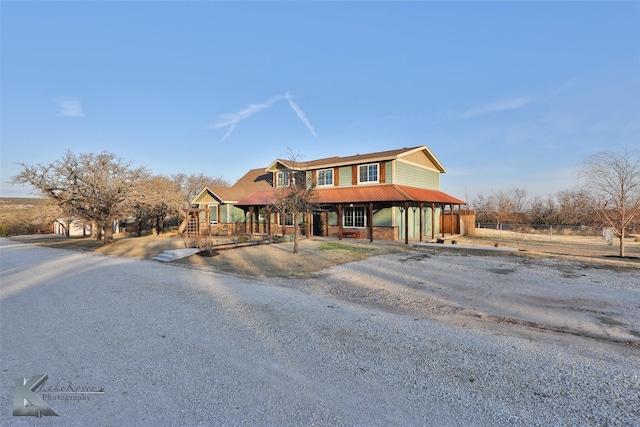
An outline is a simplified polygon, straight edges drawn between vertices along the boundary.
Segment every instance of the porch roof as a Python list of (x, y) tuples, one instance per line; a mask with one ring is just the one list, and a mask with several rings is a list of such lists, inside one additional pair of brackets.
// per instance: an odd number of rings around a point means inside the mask
[[(315, 193), (318, 203), (323, 204), (356, 203), (381, 202), (417, 202), (451, 204), (465, 204), (467, 203), (440, 191), (393, 184), (375, 185), (329, 188), (317, 189)], [(275, 203), (275, 190), (271, 189), (254, 193), (237, 202), (236, 206), (265, 206)]]

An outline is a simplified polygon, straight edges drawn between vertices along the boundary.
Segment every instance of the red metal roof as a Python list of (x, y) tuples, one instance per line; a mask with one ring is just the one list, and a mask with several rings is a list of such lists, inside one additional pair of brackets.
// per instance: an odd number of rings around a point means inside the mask
[(236, 203), (236, 206), (264, 206), (273, 204), (275, 201), (275, 190), (267, 190), (256, 192), (242, 199)]
[[(344, 187), (339, 187), (319, 189), (315, 192), (318, 203), (356, 203), (379, 202), (417, 202), (434, 203), (457, 204), (465, 204), (467, 203), (440, 191), (392, 184), (387, 184), (383, 185), (375, 185)], [(236, 205), (241, 206), (260, 206), (272, 204), (275, 200), (275, 194), (274, 190), (267, 190), (254, 193), (247, 197), (239, 201)]]

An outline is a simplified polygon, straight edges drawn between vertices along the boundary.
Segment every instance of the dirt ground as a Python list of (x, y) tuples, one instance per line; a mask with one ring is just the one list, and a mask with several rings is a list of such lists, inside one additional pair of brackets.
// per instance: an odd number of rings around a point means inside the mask
[[(339, 240), (335, 239), (305, 238), (299, 240), (299, 253), (293, 254), (293, 243), (289, 242), (275, 244), (240, 247), (214, 251), (212, 256), (193, 256), (173, 262), (182, 266), (245, 276), (268, 277), (308, 278), (332, 266), (357, 261), (378, 255), (410, 250), (420, 241), (411, 238), (409, 246), (399, 242), (389, 242), (348, 239)], [(616, 241), (613, 245), (608, 245), (601, 236), (568, 236), (530, 235), (518, 236), (510, 232), (487, 229), (477, 229), (475, 237), (459, 236), (447, 239), (440, 249), (472, 254), (477, 251), (461, 248), (465, 246), (493, 249), (497, 243), (498, 247), (518, 249), (512, 255), (523, 257), (546, 257), (580, 262), (596, 267), (616, 269), (640, 268), (640, 242), (636, 242), (636, 236), (626, 238), (626, 258), (618, 258), (619, 248)], [(117, 236), (114, 243), (105, 245), (88, 238), (66, 238), (58, 236), (24, 236), (13, 240), (27, 240), (33, 243), (50, 247), (89, 251), (105, 255), (125, 257), (136, 259), (150, 259), (166, 250), (181, 249), (185, 247), (183, 239), (174, 232), (161, 235), (136, 237)], [(457, 246), (450, 243), (456, 240)], [(220, 239), (219, 244), (227, 242)]]

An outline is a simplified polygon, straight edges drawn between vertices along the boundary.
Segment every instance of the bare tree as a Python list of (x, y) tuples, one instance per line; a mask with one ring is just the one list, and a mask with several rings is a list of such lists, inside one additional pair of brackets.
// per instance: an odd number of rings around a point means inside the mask
[(499, 229), (501, 224), (506, 223), (525, 223), (528, 209), (527, 191), (519, 188), (511, 188), (506, 191), (501, 190), (493, 193), (487, 198), (486, 207), (491, 214), (496, 223), (496, 228)]
[(112, 222), (127, 211), (126, 202), (135, 195), (134, 188), (137, 181), (149, 175), (145, 168), (132, 168), (130, 163), (109, 152), (74, 154), (68, 150), (62, 158), (51, 163), (34, 165), (20, 164), (22, 171), (12, 178), (14, 183), (29, 184), (39, 191), (44, 197), (54, 200), (60, 207), (68, 209), (72, 214), (95, 224), (97, 230), (105, 230), (104, 243), (110, 242), (113, 238)]
[(556, 194), (557, 206), (558, 211), (556, 216), (558, 225), (576, 225), (591, 224), (594, 210), (590, 202), (588, 195), (583, 191), (579, 189), (577, 190), (565, 190), (561, 191)]
[(584, 190), (589, 196), (596, 209), (597, 218), (603, 226), (611, 227), (615, 235), (620, 240), (620, 257), (625, 257), (624, 239), (626, 230), (640, 215), (640, 153), (627, 148), (623, 148), (617, 151), (609, 150), (594, 154), (586, 159), (580, 173)]
[(530, 202), (529, 213), (533, 224), (541, 224), (549, 227), (558, 224), (558, 206), (555, 197), (550, 195), (545, 198), (537, 196)]
[(208, 186), (229, 187), (231, 184), (222, 177), (218, 177), (214, 178), (200, 173), (198, 174), (192, 174), (188, 175), (184, 174), (175, 174), (170, 177), (177, 185), (185, 204), (184, 208), (188, 207), (188, 206), (193, 199), (204, 187)]
[(288, 158), (282, 162), (287, 167), (282, 172), (284, 177), (280, 187), (276, 187), (274, 207), (281, 214), (284, 222), (286, 215), (291, 215), (293, 219), (294, 233), (294, 244), (293, 253), (298, 253), (299, 227), (299, 222), (301, 214), (305, 214), (311, 211), (316, 202), (315, 193), (315, 185), (306, 171), (300, 168), (300, 155), (294, 153), (289, 147), (288, 152)]
[(492, 222), (493, 218), (494, 207), (492, 206), (490, 198), (486, 197), (482, 194), (478, 194), (471, 204), (476, 211), (477, 216), (477, 220), (481, 222)]

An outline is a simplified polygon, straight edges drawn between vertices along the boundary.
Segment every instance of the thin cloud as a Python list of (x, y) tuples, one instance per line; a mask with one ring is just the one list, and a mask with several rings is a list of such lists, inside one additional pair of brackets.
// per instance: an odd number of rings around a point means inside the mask
[(303, 122), (313, 136), (316, 136), (315, 130), (304, 113), (292, 99), (291, 95), (288, 92), (284, 95), (277, 95), (262, 103), (256, 104), (251, 104), (244, 109), (233, 113), (228, 113), (220, 115), (215, 123), (207, 128), (210, 129), (218, 129), (228, 127), (228, 129), (222, 140), (223, 142), (228, 138), (239, 123), (249, 118), (255, 114), (270, 107), (282, 99), (287, 99), (289, 104), (296, 114), (299, 119)]
[(521, 108), (531, 103), (532, 99), (529, 97), (518, 97), (516, 98), (500, 99), (487, 104), (470, 109), (461, 114), (464, 119), (473, 118), (496, 112), (513, 110)]
[(289, 103), (289, 104), (294, 111), (298, 117), (305, 125), (313, 136), (315, 137), (317, 136), (314, 128), (309, 121), (305, 114), (300, 108), (292, 99), (288, 91), (285, 96)]
[(76, 99), (58, 99), (57, 103), (59, 111), (59, 115), (63, 117), (71, 117), (73, 118), (84, 117), (83, 107), (80, 101)]

